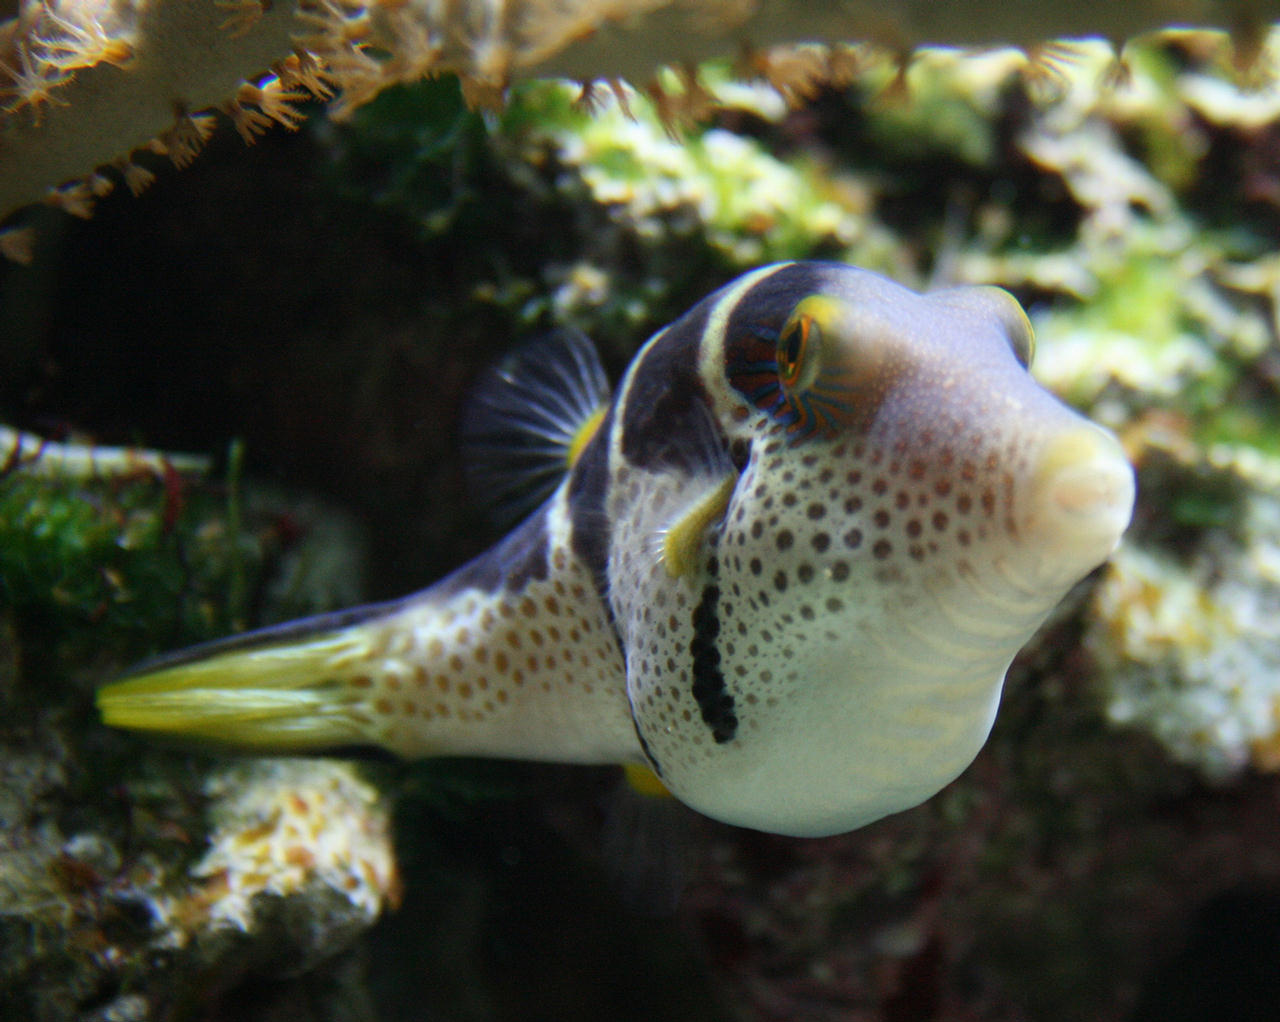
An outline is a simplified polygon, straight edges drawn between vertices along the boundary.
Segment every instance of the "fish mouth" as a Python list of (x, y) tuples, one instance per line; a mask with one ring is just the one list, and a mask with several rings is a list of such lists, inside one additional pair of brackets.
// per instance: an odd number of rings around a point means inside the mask
[(1071, 583), (1101, 563), (1113, 552), (1131, 519), (1136, 490), (1134, 472), (1118, 440), (1111, 433), (1091, 424), (1074, 427), (1049, 439), (1041, 450), (1028, 493), (1028, 534), (1032, 550), (1038, 554), (1037, 577), (1046, 582), (1058, 577)]

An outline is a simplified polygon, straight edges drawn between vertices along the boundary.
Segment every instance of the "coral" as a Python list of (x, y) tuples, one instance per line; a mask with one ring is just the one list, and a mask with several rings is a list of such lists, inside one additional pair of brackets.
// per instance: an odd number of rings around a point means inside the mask
[[(189, 871), (191, 886), (175, 895), (161, 897), (156, 908), (163, 925), (174, 928), (158, 942), (184, 944), (203, 931), (236, 930), (246, 934), (263, 929), (267, 918), (287, 919), (297, 929), (291, 970), (302, 971), (329, 955), (373, 923), (387, 903), (394, 905), (399, 899), (398, 873), (391, 845), (388, 806), (379, 794), (345, 763), (278, 760), (231, 766), (211, 775), (204, 784), (204, 795), (211, 800), (209, 847)], [(300, 924), (305, 907), (280, 905), (279, 901), (316, 899), (311, 925)]]
[[(1121, 550), (1097, 591), (1086, 640), (1097, 661), (1108, 716), (1114, 723), (1141, 728), (1154, 736), (1176, 760), (1196, 766), (1215, 782), (1236, 778), (1249, 763), (1263, 769), (1280, 769), (1280, 646), (1273, 628), (1280, 606), (1280, 461), (1247, 448), (1216, 445), (1191, 464), (1178, 464), (1175, 453), (1157, 449), (1145, 455), (1150, 462), (1164, 461), (1167, 477), (1161, 489), (1174, 492), (1171, 511), (1176, 519), (1200, 521), (1208, 533), (1191, 551), (1133, 545)], [(1192, 502), (1178, 496), (1170, 481), (1179, 478), (1200, 497)], [(1217, 503), (1206, 503), (1203, 494), (1219, 493)]]
[[(0, 209), (39, 200), (45, 189), (84, 177), (100, 165), (128, 161), (129, 154), (158, 138), (167, 151), (169, 134), (191, 114), (233, 100), (242, 79), (289, 55), (292, 12), (286, 4), (264, 14), (253, 31), (238, 37), (219, 27), (227, 13), (212, 3), (23, 3), (18, 17), (0, 32), (0, 58), (9, 69), (7, 116), (0, 126)], [(43, 95), (50, 102), (36, 106)]]
[[(1121, 40), (1162, 26), (1168, 18), (1213, 25), (1222, 15), (1217, 6), (1200, 3), (1106, 5), (1084, 11), (1046, 1), (998, 6), (974, 0), (937, 7), (893, 0), (815, 5), (793, 0), (612, 0), (526, 0), (498, 7), (479, 1), (447, 5), (427, 0), (300, 0), (296, 2), (147, 0), (22, 0), (17, 17), (0, 28), (0, 69), (7, 98), (0, 121), (0, 216), (44, 197), (82, 215), (90, 199), (67, 182), (90, 179), (104, 165), (128, 166), (133, 152), (150, 144), (184, 162), (192, 149), (187, 119), (214, 106), (228, 111), (246, 141), (274, 122), (293, 129), (301, 115), (294, 105), (308, 94), (322, 98), (341, 88), (337, 112), (346, 112), (392, 84), (455, 71), (471, 103), (496, 107), (513, 79), (535, 75), (650, 82), (659, 66), (686, 68), (698, 61), (742, 50), (759, 53), (783, 43), (870, 41), (902, 54), (922, 43), (956, 45), (1011, 43), (1033, 48), (1061, 36), (1095, 35)], [(750, 57), (745, 64), (794, 99), (812, 94), (818, 81), (843, 78), (848, 53), (835, 49), (821, 58), (813, 52)], [(668, 123), (706, 108), (696, 77), (687, 76), (681, 88), (655, 88)], [(1270, 0), (1251, 0), (1236, 5), (1231, 26), (1248, 49), (1261, 24), (1280, 9)], [(188, 141), (175, 146), (175, 130)]]
[[(703, 233), (726, 265), (744, 267), (798, 256), (824, 247), (849, 248), (873, 230), (866, 224), (856, 185), (843, 195), (826, 180), (822, 168), (780, 160), (759, 143), (729, 131), (715, 129), (694, 133), (680, 143), (664, 133), (661, 116), (644, 96), (632, 96), (623, 102), (605, 97), (591, 117), (567, 110), (559, 126), (552, 115), (529, 127), (524, 144), (533, 152), (550, 147), (556, 161), (574, 172), (592, 202), (607, 210), (611, 219), (644, 240), (655, 241), (664, 234)], [(729, 93), (723, 100), (727, 108), (761, 109), (754, 96), (736, 97)], [(768, 112), (776, 119), (783, 113), (777, 106)]]
[[(154, 768), (96, 811), (68, 810), (87, 767), (50, 728), (4, 730), (4, 824), (0, 829), (0, 936), (7, 950), (0, 972), (0, 1017), (41, 1020), (169, 1017), (174, 1005), (191, 1007), (195, 988), (207, 1002), (249, 976), (285, 977), (303, 974), (321, 962), (332, 962), (399, 895), (385, 803), (348, 765), (321, 762), (256, 764), (217, 772), (204, 784), (207, 811), (194, 811), (183, 773)], [(340, 968), (338, 985), (358, 990), (363, 977)], [(364, 1012), (290, 1015), (301, 1018), (365, 1018)]]
[(53, 677), (58, 660), (76, 661), (90, 649), (115, 649), (120, 656), (140, 656), (155, 639), (148, 633), (163, 621), (165, 630), (195, 638), (207, 634), (209, 606), (204, 601), (226, 581), (220, 570), (207, 577), (201, 570), (224, 538), (214, 533), (200, 534), (194, 523), (211, 512), (208, 499), (193, 482), (191, 470), (202, 465), (180, 457), (168, 462), (156, 454), (37, 442), (30, 435), (8, 433), (6, 472), (0, 482), (0, 595), (5, 611), (29, 635), (28, 673), (39, 656)]

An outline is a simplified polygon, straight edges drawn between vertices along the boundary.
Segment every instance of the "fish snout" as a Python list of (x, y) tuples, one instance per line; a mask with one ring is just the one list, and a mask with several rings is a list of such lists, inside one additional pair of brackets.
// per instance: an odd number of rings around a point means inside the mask
[(1032, 547), (1039, 553), (1040, 575), (1047, 581), (1057, 575), (1070, 584), (1100, 564), (1113, 552), (1131, 519), (1135, 495), (1135, 474), (1118, 440), (1108, 431), (1087, 422), (1068, 428), (1048, 439), (1040, 450), (1029, 487), (1027, 507), (1028, 532)]

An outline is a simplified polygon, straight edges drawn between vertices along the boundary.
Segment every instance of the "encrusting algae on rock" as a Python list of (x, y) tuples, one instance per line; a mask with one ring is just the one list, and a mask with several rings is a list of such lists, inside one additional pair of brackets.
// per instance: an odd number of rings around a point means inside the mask
[(1148, 460), (1172, 463), (1181, 474), (1200, 476), (1200, 489), (1208, 492), (1207, 477), (1216, 479), (1217, 509), (1202, 508), (1207, 537), (1190, 551), (1137, 545), (1120, 550), (1094, 597), (1085, 641), (1097, 662), (1107, 714), (1117, 724), (1139, 727), (1153, 735), (1176, 760), (1195, 766), (1215, 782), (1236, 778), (1250, 765), (1263, 770), (1280, 770), (1280, 646), (1275, 629), (1280, 599), (1280, 461), (1221, 446), (1210, 450), (1205, 461), (1177, 464), (1177, 454), (1156, 449), (1147, 453)]

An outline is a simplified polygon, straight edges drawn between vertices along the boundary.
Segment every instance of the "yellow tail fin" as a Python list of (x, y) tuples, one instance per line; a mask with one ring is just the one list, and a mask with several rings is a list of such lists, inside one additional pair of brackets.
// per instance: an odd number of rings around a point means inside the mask
[(96, 702), (106, 725), (255, 751), (296, 752), (372, 743), (367, 717), (358, 706), (362, 693), (350, 680), (369, 655), (369, 630), (357, 626), (369, 613), (328, 616), (217, 642), (138, 666), (133, 672), (99, 690)]

